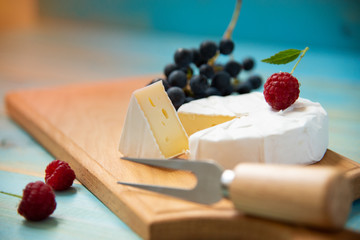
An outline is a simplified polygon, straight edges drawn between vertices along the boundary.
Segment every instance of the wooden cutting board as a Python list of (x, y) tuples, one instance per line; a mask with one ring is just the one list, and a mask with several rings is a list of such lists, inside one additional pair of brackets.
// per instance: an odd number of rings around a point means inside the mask
[[(232, 203), (225, 199), (216, 204), (210, 206), (197, 204), (117, 184), (117, 181), (157, 184), (181, 187), (190, 187), (195, 185), (196, 181), (195, 177), (189, 172), (158, 169), (125, 161), (120, 159), (121, 155), (117, 149), (130, 97), (133, 91), (146, 85), (149, 81), (150, 77), (137, 77), (111, 82), (71, 85), (54, 88), (26, 90), (8, 93), (5, 100), (8, 113), (12, 119), (18, 123), (52, 154), (57, 158), (68, 162), (75, 171), (78, 180), (82, 183), (128, 225), (143, 238), (148, 239), (262, 239), (294, 239), (305, 237), (311, 239), (344, 239), (359, 238), (359, 234), (346, 229), (335, 233), (319, 231), (299, 226), (290, 225), (245, 215), (235, 210)], [(359, 164), (329, 150), (318, 165), (331, 165), (348, 172), (354, 183), (354, 197), (359, 197), (359, 192), (355, 192), (355, 186), (359, 186)]]

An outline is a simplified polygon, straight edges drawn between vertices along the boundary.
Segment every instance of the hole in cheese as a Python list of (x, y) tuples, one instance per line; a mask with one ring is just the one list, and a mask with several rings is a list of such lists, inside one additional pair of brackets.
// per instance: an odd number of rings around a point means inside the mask
[(162, 112), (166, 119), (170, 118), (169, 117), (167, 111), (164, 109), (162, 109)]
[(142, 89), (137, 90), (134, 94), (141, 109), (143, 113), (144, 118), (143, 120), (147, 121), (152, 133), (151, 133), (158, 146), (160, 151), (165, 158), (170, 158), (184, 153), (188, 148), (188, 137), (177, 115), (176, 111), (171, 102), (165, 90), (161, 81), (157, 83), (152, 84)]
[(150, 97), (149, 96), (149, 101), (152, 106), (155, 107), (155, 105)]

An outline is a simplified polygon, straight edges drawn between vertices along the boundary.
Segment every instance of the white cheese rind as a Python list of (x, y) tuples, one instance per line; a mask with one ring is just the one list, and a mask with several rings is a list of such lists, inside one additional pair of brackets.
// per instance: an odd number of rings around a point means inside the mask
[[(127, 156), (143, 158), (165, 158), (161, 152), (153, 134), (143, 112), (140, 107), (135, 96), (132, 94), (126, 116), (125, 121), (120, 139), (119, 150), (124, 156)], [(137, 143), (134, 142), (137, 141)]]
[(290, 164), (310, 164), (321, 160), (328, 146), (328, 117), (326, 112), (319, 103), (315, 103), (305, 99), (300, 98), (290, 107), (283, 111), (274, 111), (265, 101), (262, 93), (253, 92), (253, 93), (235, 96), (221, 97), (212, 97), (191, 102), (180, 107), (179, 111), (206, 114), (210, 117), (223, 114), (236, 116), (240, 117), (207, 129), (202, 130), (191, 135), (189, 139), (189, 145), (190, 159), (202, 160), (209, 159), (215, 160), (226, 169), (234, 168), (239, 162), (256, 162)]

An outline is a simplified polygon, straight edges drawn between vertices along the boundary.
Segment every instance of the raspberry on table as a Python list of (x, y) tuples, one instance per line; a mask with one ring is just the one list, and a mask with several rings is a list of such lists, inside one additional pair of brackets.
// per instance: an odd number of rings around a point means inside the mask
[(72, 186), (73, 182), (75, 178), (75, 174), (74, 172), (69, 165), (69, 164), (63, 161), (59, 160), (53, 160), (47, 167), (45, 171), (45, 182), (55, 190), (64, 190)]
[(269, 77), (264, 85), (264, 96), (266, 101), (270, 106), (276, 110), (284, 110), (290, 106), (298, 99), (300, 91), (299, 88), (299, 83), (297, 79), (289, 73), (285, 72), (281, 72), (279, 73), (275, 73)]
[(25, 189), (23, 191), (23, 196), (18, 208), (18, 213), (23, 216), (28, 220), (34, 221), (38, 221), (42, 220), (46, 218), (53, 213), (56, 207), (55, 195), (53, 191), (50, 186), (41, 181), (35, 181), (37, 182), (32, 182), (26, 185)]

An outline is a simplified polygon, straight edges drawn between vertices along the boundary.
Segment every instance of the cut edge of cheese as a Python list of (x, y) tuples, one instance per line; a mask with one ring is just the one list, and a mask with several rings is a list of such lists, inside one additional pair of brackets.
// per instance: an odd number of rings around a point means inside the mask
[(181, 122), (188, 135), (189, 136), (201, 130), (215, 126), (222, 123), (227, 122), (237, 117), (237, 116), (215, 115), (214, 115), (210, 117), (208, 115), (202, 114), (190, 113), (182, 112), (178, 112), (178, 115)]
[(126, 116), (120, 140), (119, 151), (125, 156), (147, 158), (172, 158), (187, 152), (189, 147), (188, 136), (180, 121), (176, 111), (167, 94), (161, 81), (155, 83), (135, 91), (132, 95)]

